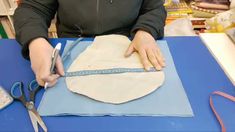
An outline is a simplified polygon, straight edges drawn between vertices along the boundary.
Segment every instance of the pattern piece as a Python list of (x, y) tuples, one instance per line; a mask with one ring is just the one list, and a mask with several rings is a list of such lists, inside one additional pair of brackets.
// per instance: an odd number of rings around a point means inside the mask
[[(68, 89), (73, 92), (84, 95), (96, 100), (108, 103), (118, 104), (127, 102), (147, 95), (154, 91), (162, 85), (164, 81), (164, 75), (163, 71), (149, 72), (144, 72), (143, 67), (140, 61), (139, 57), (137, 53), (135, 53), (131, 56), (127, 58), (124, 57), (124, 54), (130, 43), (130, 41), (127, 37), (119, 35), (109, 35), (103, 36), (96, 37), (92, 45), (87, 48), (83, 53), (76, 58), (67, 71), (67, 76), (70, 72), (70, 76), (65, 78)], [(106, 69), (112, 69), (110, 73), (114, 72), (115, 74), (109, 74)], [(138, 72), (127, 71), (128, 69), (137, 70)], [(103, 71), (107, 72), (104, 75), (99, 73)], [(76, 74), (81, 74), (84, 76), (76, 76)], [(116, 70), (120, 72), (119, 74), (115, 73)], [(125, 71), (121, 73), (120, 69)], [(97, 71), (93, 74), (92, 71)], [(95, 74), (98, 70), (99, 72)]]

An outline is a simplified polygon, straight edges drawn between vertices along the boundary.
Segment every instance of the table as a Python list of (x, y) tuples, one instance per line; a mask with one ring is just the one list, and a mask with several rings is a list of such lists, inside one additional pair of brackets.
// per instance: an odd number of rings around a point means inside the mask
[[(109, 116), (95, 117), (67, 116), (57, 117), (42, 117), (47, 126), (49, 131), (123, 131), (192, 131), (220, 131), (220, 127), (209, 106), (209, 95), (214, 91), (218, 90), (223, 91), (232, 95), (235, 95), (235, 88), (212, 56), (202, 42), (199, 37), (166, 37), (168, 44), (176, 66), (176, 68), (192, 107), (195, 116), (191, 118), (169, 117), (113, 117)], [(12, 84), (16, 81), (22, 81), (25, 83), (29, 83), (34, 77), (30, 67), (30, 62), (22, 58), (19, 45), (15, 40), (1, 39), (0, 42), (0, 83), (8, 92)], [(26, 110), (20, 102), (15, 102), (0, 112), (0, 131), (33, 131), (33, 128)], [(228, 131), (235, 131), (235, 106), (233, 102), (218, 96), (213, 97), (215, 102), (215, 106), (223, 119), (226, 127)], [(53, 45), (59, 42), (65, 44), (67, 38), (62, 38), (60, 39), (52, 39), (50, 40)], [(36, 106), (40, 101), (44, 90), (41, 90), (36, 98)]]

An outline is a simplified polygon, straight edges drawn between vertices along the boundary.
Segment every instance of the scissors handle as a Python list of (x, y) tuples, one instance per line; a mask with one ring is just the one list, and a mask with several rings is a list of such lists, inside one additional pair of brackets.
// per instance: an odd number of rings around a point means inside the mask
[(37, 80), (32, 80), (34, 81), (31, 81), (28, 87), (28, 89), (30, 93), (30, 101), (33, 101), (34, 103), (35, 98), (35, 94), (41, 89), (41, 85), (40, 87), (39, 84), (35, 81)]
[(26, 104), (26, 99), (25, 94), (23, 88), (23, 82), (15, 82), (11, 88), (11, 96), (15, 99), (21, 101), (25, 106)]

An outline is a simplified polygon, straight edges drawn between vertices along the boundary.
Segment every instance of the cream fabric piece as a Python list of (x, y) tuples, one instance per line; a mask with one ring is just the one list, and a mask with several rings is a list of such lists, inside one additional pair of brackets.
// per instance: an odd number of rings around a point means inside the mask
[[(113, 74), (99, 75), (81, 76), (73, 77), (66, 77), (66, 82), (68, 89), (73, 92), (87, 96), (98, 101), (109, 103), (118, 104), (127, 102), (144, 96), (149, 94), (154, 91), (162, 85), (164, 81), (164, 71), (159, 71), (157, 72), (152, 72), (130, 73)], [(100, 36), (96, 37), (92, 45), (88, 47), (85, 51), (76, 58), (69, 68), (67, 72), (73, 72), (83, 70), (96, 70), (101, 69), (124, 68), (143, 68), (137, 53), (131, 54), (133, 55), (125, 59), (124, 54), (125, 52), (131, 42), (127, 37), (119, 35), (108, 35), (104, 36)]]
[(128, 47), (131, 42), (126, 36), (118, 35), (108, 35), (104, 36), (97, 36), (91, 46), (88, 47), (83, 53), (79, 55), (79, 58), (74, 61), (71, 66), (68, 70), (68, 72), (83, 70), (105, 69), (118, 68), (141, 68), (143, 67), (137, 53), (133, 53), (130, 57), (126, 58), (125, 59), (124, 54)]

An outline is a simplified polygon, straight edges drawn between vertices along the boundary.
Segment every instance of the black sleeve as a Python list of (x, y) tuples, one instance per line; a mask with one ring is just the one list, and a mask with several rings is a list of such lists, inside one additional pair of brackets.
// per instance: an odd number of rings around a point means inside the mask
[(166, 15), (166, 11), (164, 6), (163, 5), (163, 0), (143, 0), (142, 7), (141, 5), (140, 13), (135, 25), (133, 27), (131, 31), (131, 37), (133, 38), (135, 34), (136, 31), (141, 29), (142, 30), (149, 32), (155, 39), (159, 39), (163, 37), (164, 35), (164, 30)]
[(14, 20), (14, 25), (16, 33), (16, 39), (22, 46), (22, 55), (27, 59), (29, 59), (29, 51), (28, 46), (31, 41), (36, 38), (41, 37), (47, 39), (48, 35), (48, 28), (50, 25), (51, 20), (53, 19), (57, 9), (58, 5), (57, 0), (23, 0), (22, 2), (15, 11), (13, 18)]

